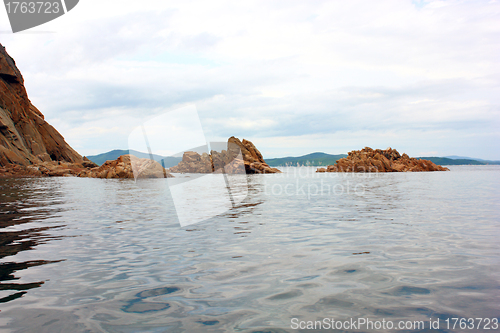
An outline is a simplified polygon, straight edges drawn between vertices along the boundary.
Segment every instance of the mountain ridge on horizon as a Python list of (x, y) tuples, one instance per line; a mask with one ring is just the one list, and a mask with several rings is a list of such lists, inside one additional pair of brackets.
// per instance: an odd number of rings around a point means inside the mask
[[(267, 164), (272, 167), (283, 166), (306, 166), (322, 166), (333, 165), (339, 159), (347, 156), (347, 154), (329, 154), (322, 152), (315, 152), (300, 156), (292, 156), (277, 158), (272, 158), (266, 159)], [(451, 156), (439, 157), (434, 156), (428, 157), (417, 157), (417, 159), (424, 159), (429, 160), (438, 165), (485, 165), (489, 164), (500, 165), (500, 161), (488, 160), (452, 155)], [(150, 158), (150, 154), (132, 150), (124, 150), (116, 149), (108, 152), (86, 157), (95, 163), (101, 165), (108, 160), (114, 160), (121, 155), (132, 153), (134, 155), (141, 158)], [(153, 154), (153, 159), (163, 164), (167, 168), (177, 165), (183, 159), (179, 157), (164, 156)]]
[[(119, 156), (129, 154), (133, 155), (140, 158), (150, 158), (150, 154), (133, 150), (114, 149), (110, 151), (96, 155), (86, 156), (89, 160), (97, 164), (101, 165), (109, 160), (116, 160)], [(153, 159), (161, 164), (166, 168), (168, 168), (177, 165), (182, 159), (182, 157), (169, 157), (153, 154)]]

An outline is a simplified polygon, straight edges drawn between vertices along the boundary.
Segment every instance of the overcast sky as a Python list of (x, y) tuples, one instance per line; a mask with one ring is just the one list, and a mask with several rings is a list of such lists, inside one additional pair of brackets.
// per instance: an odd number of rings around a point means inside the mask
[(82, 0), (74, 9), (58, 19), (22, 33), (11, 34), (5, 9), (0, 9), (0, 41), (15, 60), (23, 75), (30, 99), (75, 149), (85, 156), (116, 149), (127, 149), (128, 136), (136, 125), (145, 119), (188, 105), (196, 105), (207, 141), (225, 141), (231, 135), (253, 141), (266, 158), (302, 155), (318, 151), (335, 154), (365, 147), (380, 148), (393, 147), (412, 156), (435, 156), (458, 155), (500, 160), (500, 1), (419, 1), (403, 0), (329, 1), (154, 1)]

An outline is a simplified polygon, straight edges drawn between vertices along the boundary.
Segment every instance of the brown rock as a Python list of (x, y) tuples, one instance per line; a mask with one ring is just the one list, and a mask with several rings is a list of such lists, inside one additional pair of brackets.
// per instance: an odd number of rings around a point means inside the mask
[(0, 166), (0, 178), (25, 177), (42, 177), (42, 172), (37, 168), (32, 166), (28, 166), (13, 164), (8, 164), (4, 166)]
[(106, 161), (102, 166), (83, 170), (78, 175), (79, 177), (100, 178), (169, 178), (173, 177), (170, 173), (161, 166), (158, 162), (145, 158), (139, 158), (133, 155), (123, 155), (112, 161)]
[(244, 139), (241, 141), (233, 136), (234, 137), (229, 138), (228, 142), (233, 144), (240, 148), (244, 163), (246, 172), (247, 174), (262, 173), (281, 173), (281, 171), (276, 168), (270, 167), (264, 160), (262, 155), (259, 150), (255, 147), (253, 143), (249, 141)]
[(86, 169), (79, 163), (62, 163), (58, 161), (52, 161), (48, 162), (42, 162), (32, 165), (22, 165), (10, 163), (0, 167), (0, 178), (11, 177), (46, 177), (69, 176), (76, 176)]
[[(326, 168), (326, 172), (409, 172), (432, 171), (449, 171), (448, 168), (437, 165), (430, 161), (411, 158), (406, 154), (400, 155), (397, 150), (390, 148), (383, 150), (378, 149), (374, 150), (368, 147), (358, 151), (353, 151), (349, 152), (347, 157), (338, 160), (335, 165), (330, 165)], [(323, 168), (319, 168), (316, 172), (325, 172)]]
[(92, 168), (97, 167), (100, 166), (95, 163), (91, 161), (85, 156), (84, 155), (82, 165), (86, 168)]
[[(79, 164), (83, 162), (82, 157), (67, 144), (59, 132), (46, 122), (43, 115), (36, 107), (31, 104), (26, 91), (23, 78), (13, 59), (7, 54), (4, 47), (0, 43), (0, 165), (14, 172), (19, 171), (21, 176), (25, 175), (23, 169), (6, 166), (12, 164), (25, 166), (53, 161), (64, 161)], [(61, 170), (53, 174), (63, 173)]]
[[(245, 173), (249, 174), (260, 173), (277, 173), (282, 172), (275, 168), (271, 168), (264, 160), (258, 149), (249, 141), (244, 139), (243, 142), (234, 137), (228, 139), (227, 150), (218, 151), (212, 150), (209, 155), (205, 153), (201, 155), (195, 152), (190, 151), (183, 154), (182, 161), (176, 166), (169, 168), (172, 173), (209, 173), (213, 172), (218, 173), (223, 171), (226, 173)], [(241, 153), (243, 160), (237, 157)]]

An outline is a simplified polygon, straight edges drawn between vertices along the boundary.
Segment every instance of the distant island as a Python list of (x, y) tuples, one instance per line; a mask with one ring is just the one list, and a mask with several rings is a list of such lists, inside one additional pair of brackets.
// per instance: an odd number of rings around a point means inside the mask
[(448, 168), (438, 165), (428, 160), (409, 157), (406, 153), (400, 154), (396, 149), (388, 148), (384, 150), (366, 147), (361, 150), (354, 150), (348, 153), (348, 156), (337, 161), (334, 165), (330, 165), (326, 168), (318, 168), (316, 172), (355, 172), (359, 173), (384, 172), (421, 172), (444, 171), (449, 171)]
[(500, 165), (500, 161), (493, 161), (485, 160), (470, 158), (463, 158), (441, 157), (417, 157), (420, 159), (424, 159), (429, 160), (436, 164), (441, 165), (496, 165)]

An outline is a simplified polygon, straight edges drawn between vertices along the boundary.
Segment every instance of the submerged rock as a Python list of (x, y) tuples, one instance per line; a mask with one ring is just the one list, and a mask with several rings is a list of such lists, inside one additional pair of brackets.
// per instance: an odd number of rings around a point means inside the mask
[(411, 172), (434, 171), (449, 171), (449, 169), (438, 165), (428, 160), (411, 158), (406, 154), (400, 155), (397, 150), (390, 148), (383, 150), (366, 147), (361, 150), (349, 152), (347, 157), (338, 160), (335, 165), (330, 165), (325, 169), (320, 167), (316, 172)]

